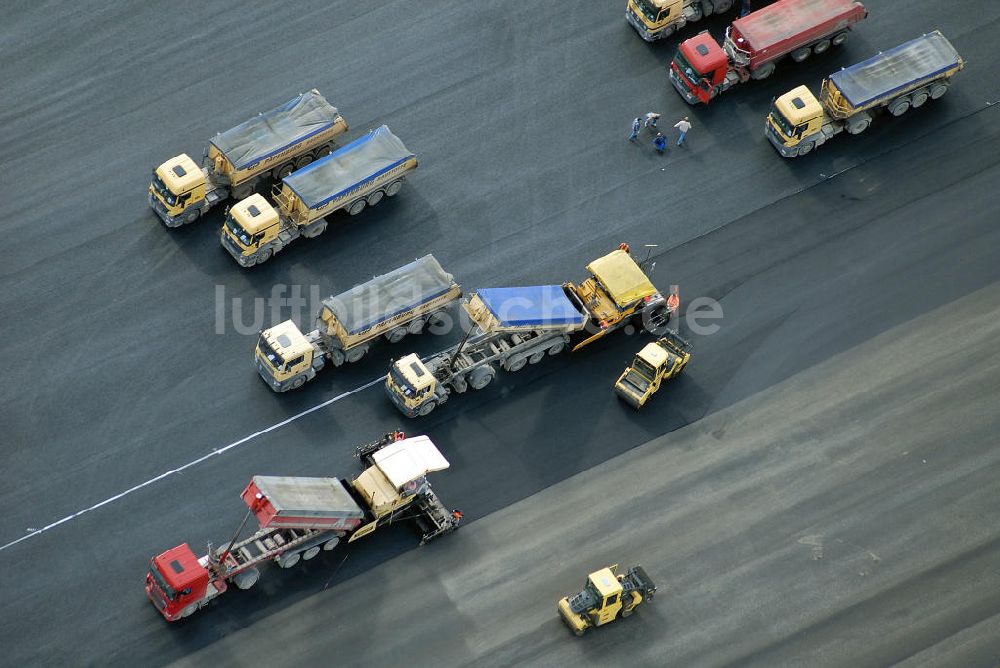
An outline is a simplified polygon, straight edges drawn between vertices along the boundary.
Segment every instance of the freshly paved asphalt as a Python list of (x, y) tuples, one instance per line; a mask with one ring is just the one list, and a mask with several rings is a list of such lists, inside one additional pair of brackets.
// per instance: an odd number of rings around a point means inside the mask
[[(624, 25), (621, 7), (492, 3), (462, 7), (447, 2), (297, 3), (293, 15), (268, 3), (152, 3), (139, 7), (22, 3), (8, 9), (0, 34), (0, 162), (2, 360), (0, 486), (0, 546), (361, 385), (383, 373), (391, 355), (445, 345), (437, 336), (381, 347), (366, 364), (327, 372), (297, 394), (272, 396), (249, 366), (254, 337), (234, 330), (232, 298), (248, 311), (277, 284), (314, 286), (327, 295), (430, 251), (468, 288), (582, 279), (586, 263), (621, 242), (658, 245), (655, 283), (720, 300), (726, 313), (717, 335), (698, 338), (690, 372), (635, 415), (612, 400), (609, 384), (641, 342), (625, 336), (505, 378), (483, 393), (458, 398), (415, 428), (432, 436), (453, 464), (435, 483), (444, 501), (465, 511), (469, 526), (417, 553), (406, 529), (385, 532), (289, 572), (272, 570), (253, 591), (230, 594), (184, 624), (168, 627), (143, 597), (141, 583), (148, 557), (180, 542), (224, 541), (243, 515), (237, 494), (252, 474), (349, 475), (352, 446), (403, 423), (376, 386), (0, 551), (0, 663), (162, 664), (191, 655), (243, 662), (275, 651), (279, 633), (299, 638), (298, 659), (362, 663), (415, 647), (448, 663), (524, 661), (557, 664), (571, 652), (583, 659), (691, 663), (889, 663), (996, 664), (998, 655), (996, 456), (996, 355), (977, 333), (997, 310), (1000, 123), (994, 42), (1000, 7), (971, 1), (945, 15), (937, 2), (871, 2), (871, 15), (843, 49), (730, 93), (708, 109), (689, 109), (666, 84), (663, 67), (677, 42), (646, 46)], [(166, 231), (144, 205), (150, 167), (181, 150), (198, 155), (207, 137), (313, 86), (339, 106), (356, 134), (385, 121), (419, 155), (422, 164), (399, 197), (287, 250), (267, 266), (244, 272), (217, 246), (218, 213), (188, 230)], [(759, 131), (770, 97), (933, 28), (940, 28), (970, 63), (947, 97), (901, 119), (883, 119), (863, 136), (838, 138), (808, 160), (781, 161)], [(577, 586), (586, 569), (608, 559), (654, 562), (670, 590), (630, 624), (568, 647), (553, 620), (555, 597)], [(588, 494), (596, 527), (545, 514), (545, 505), (568, 504), (581, 481), (604, 479), (622, 453), (652, 494), (633, 509), (661, 524), (621, 521), (630, 489), (608, 504)], [(693, 117), (689, 145), (664, 157), (624, 141), (630, 118), (647, 110)], [(902, 343), (911, 330), (925, 341), (946, 333), (940, 359), (920, 369)], [(899, 450), (931, 454), (926, 476), (892, 467)], [(864, 549), (880, 557), (871, 592), (849, 576), (846, 566), (865, 567)], [(823, 536), (824, 560), (795, 559), (796, 539)], [(406, 580), (404, 572), (436, 578), (449, 563), (462, 567), (436, 588)], [(795, 403), (811, 396), (831, 411), (804, 422)], [(702, 498), (686, 520), (666, 512), (696, 491)], [(224, 334), (216, 334), (218, 291), (225, 290)], [(658, 453), (681, 459), (664, 478)], [(422, 618), (400, 626), (396, 605)], [(842, 396), (871, 385), (878, 389), (859, 399)], [(534, 544), (553, 555), (532, 561)], [(489, 611), (487, 623), (462, 611)]]

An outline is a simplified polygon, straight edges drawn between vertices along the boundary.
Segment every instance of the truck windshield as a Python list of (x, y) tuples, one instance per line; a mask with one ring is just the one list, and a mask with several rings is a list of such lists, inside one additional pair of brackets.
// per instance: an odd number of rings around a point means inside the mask
[(231, 214), (227, 214), (225, 221), (225, 224), (230, 233), (246, 247), (250, 245), (252, 241), (251, 235), (243, 229), (241, 225), (233, 218)]
[(284, 364), (284, 360), (273, 348), (266, 340), (262, 333), (259, 338), (258, 343), (258, 349), (271, 366), (277, 369), (281, 369)]
[(702, 76), (687, 60), (683, 55), (680, 50), (678, 50), (673, 61), (676, 66), (678, 71), (694, 86), (699, 86)]
[(656, 22), (659, 10), (648, 0), (635, 0), (636, 5), (650, 22)]
[(788, 121), (781, 112), (777, 108), (773, 102), (769, 116), (774, 123), (785, 137), (788, 138), (792, 137), (794, 130), (794, 125)]
[(172, 205), (176, 202), (176, 197), (162, 181), (158, 176), (154, 170), (152, 174), (151, 184), (156, 192), (169, 204)]
[(155, 565), (151, 565), (149, 571), (150, 574), (154, 581), (169, 600), (175, 599), (176, 595), (176, 591), (168, 585), (162, 575), (158, 570)]
[(390, 370), (390, 376), (393, 383), (396, 386), (401, 390), (406, 397), (413, 397), (416, 393), (414, 389), (406, 380), (398, 369), (397, 365), (393, 364)]

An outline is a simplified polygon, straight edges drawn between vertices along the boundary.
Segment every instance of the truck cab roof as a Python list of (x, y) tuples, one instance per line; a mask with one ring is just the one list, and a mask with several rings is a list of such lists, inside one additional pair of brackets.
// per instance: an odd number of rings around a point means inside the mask
[(587, 266), (587, 270), (601, 283), (618, 306), (624, 307), (637, 301), (656, 294), (657, 290), (643, 271), (630, 255), (623, 250), (617, 250), (595, 260)]
[(308, 340), (300, 331), (294, 321), (287, 320), (266, 330), (262, 333), (268, 344), (286, 361), (290, 360), (311, 350), (312, 346)]
[(397, 360), (394, 364), (402, 375), (404, 380), (417, 392), (432, 384), (435, 381), (433, 376), (416, 353), (411, 353)]
[(807, 86), (801, 85), (775, 99), (774, 106), (794, 127), (810, 119), (822, 114), (822, 106)]
[(679, 50), (682, 56), (698, 74), (703, 75), (728, 65), (728, 59), (722, 48), (706, 30), (680, 43)]
[(176, 195), (183, 194), (203, 182), (204, 176), (197, 164), (186, 154), (180, 154), (162, 163), (155, 171), (160, 180)]
[(204, 576), (205, 570), (186, 542), (176, 547), (170, 549), (153, 558), (153, 563), (167, 584), (174, 590), (179, 592), (198, 583)]
[(244, 229), (249, 234), (254, 234), (270, 227), (277, 223), (279, 219), (278, 213), (260, 193), (255, 193), (231, 206), (230, 213), (233, 217)]

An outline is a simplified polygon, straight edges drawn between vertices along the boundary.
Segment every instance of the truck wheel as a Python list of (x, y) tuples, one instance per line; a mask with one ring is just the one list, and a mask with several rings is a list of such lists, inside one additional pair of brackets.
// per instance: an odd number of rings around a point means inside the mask
[(490, 365), (485, 365), (472, 371), (469, 378), (469, 383), (471, 387), (476, 390), (480, 390), (485, 388), (491, 383), (495, 376), (495, 369)]
[(798, 149), (797, 156), (801, 157), (811, 152), (815, 146), (813, 142), (806, 141), (800, 144)]
[(775, 68), (775, 62), (770, 62), (762, 65), (751, 72), (751, 78), (755, 80), (760, 80), (765, 79), (773, 73)]
[(508, 372), (516, 372), (522, 369), (526, 366), (527, 362), (527, 358), (522, 356), (516, 358), (513, 360), (506, 362), (505, 367)]
[(321, 547), (317, 545), (310, 548), (306, 550), (302, 553), (302, 560), (310, 560), (316, 556), (320, 551)]
[(366, 200), (369, 207), (374, 206), (378, 204), (383, 198), (385, 194), (383, 190), (377, 190), (372, 193), (368, 195)]
[(297, 389), (301, 387), (305, 384), (306, 380), (306, 375), (299, 375), (294, 378), (288, 385), (287, 390), (293, 390)]
[(424, 327), (426, 321), (422, 318), (417, 318), (407, 324), (407, 329), (408, 333), (416, 335), (416, 334), (420, 334)]
[(324, 543), (322, 546), (323, 551), (330, 551), (334, 549), (339, 543), (340, 539), (339, 537), (334, 537)]
[(846, 30), (842, 32), (838, 33), (831, 38), (831, 44), (834, 46), (839, 46), (846, 42), (849, 34)]
[(930, 98), (936, 100), (942, 97), (948, 91), (949, 85), (948, 83), (941, 82), (932, 86), (930, 92)]
[(294, 166), (296, 170), (304, 167), (312, 163), (314, 159), (312, 155), (307, 154), (302, 156), (301, 156), (294, 161)]
[(349, 205), (348, 210), (349, 215), (353, 216), (357, 215), (362, 212), (365, 208), (367, 203), (365, 199), (362, 198), (355, 201)]
[(804, 48), (797, 49), (791, 53), (791, 57), (795, 62), (799, 63), (804, 61), (810, 56), (812, 52), (809, 47), (802, 47)]
[(888, 110), (890, 114), (896, 117), (902, 116), (904, 114), (909, 110), (911, 103), (908, 96), (904, 96), (896, 99), (888, 105)]
[(259, 579), (259, 571), (255, 568), (251, 568), (234, 576), (233, 579), (234, 584), (241, 590), (247, 590), (253, 587)]
[(916, 108), (921, 107), (929, 98), (929, 92), (925, 89), (921, 89), (911, 94), (911, 107)]
[(867, 130), (871, 123), (871, 117), (866, 113), (862, 112), (854, 117), (847, 121), (845, 129), (848, 133), (854, 135), (859, 134)]
[(200, 216), (202, 210), (198, 209), (194, 209), (186, 214), (184, 219), (185, 224), (190, 224), (196, 222)]
[(436, 407), (438, 403), (434, 400), (430, 400), (425, 403), (421, 405), (418, 411), (419, 416), (424, 417), (428, 416)]
[(582, 637), (585, 633), (587, 627), (582, 627), (584, 628), (573, 628), (573, 633), (578, 637)]
[(825, 52), (829, 49), (831, 45), (831, 40), (823, 39), (813, 45), (812, 49), (813, 53), (817, 55), (821, 54)]
[(280, 567), (285, 569), (293, 567), (301, 560), (301, 553), (295, 553), (290, 555), (283, 555), (278, 557), (276, 561)]
[(560, 341), (556, 343), (549, 347), (546, 351), (548, 355), (557, 355), (561, 353), (565, 347), (564, 343)]
[(345, 352), (345, 360), (350, 363), (355, 363), (361, 360), (366, 354), (368, 349), (368, 345), (361, 345), (350, 349)]
[(546, 352), (544, 350), (533, 353), (528, 359), (528, 364), (536, 364), (540, 362), (546, 356)]
[(302, 236), (306, 238), (314, 238), (322, 234), (327, 228), (327, 222), (325, 219), (321, 219), (316, 221), (302, 229)]
[(386, 339), (391, 343), (397, 343), (403, 339), (408, 333), (407, 327), (396, 327), (385, 334)]
[(733, 0), (715, 0), (715, 14), (723, 14), (729, 11), (733, 4)]
[(389, 184), (386, 188), (385, 191), (386, 196), (391, 197), (395, 196), (399, 192), (402, 187), (403, 183), (403, 179), (399, 179)]
[(274, 169), (272, 173), (275, 181), (280, 181), (284, 178), (290, 175), (294, 170), (294, 164), (290, 162), (278, 167)]
[(180, 618), (185, 618), (191, 616), (198, 608), (198, 603), (192, 603), (183, 609), (180, 615)]
[(273, 250), (270, 248), (264, 248), (256, 253), (255, 256), (254, 264), (262, 264), (272, 258)]
[(714, 1), (710, 0), (702, 0), (702, 12), (704, 16), (711, 16), (715, 11)]

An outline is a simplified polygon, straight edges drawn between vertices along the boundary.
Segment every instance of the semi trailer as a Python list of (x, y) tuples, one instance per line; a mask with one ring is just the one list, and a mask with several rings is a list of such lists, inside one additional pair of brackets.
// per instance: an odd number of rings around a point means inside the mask
[[(250, 589), (259, 579), (262, 567), (271, 561), (286, 569), (334, 548), (344, 539), (351, 542), (386, 524), (413, 518), (422, 533), (421, 544), (458, 528), (462, 513), (445, 509), (426, 478), (428, 473), (449, 468), (449, 463), (427, 436), (407, 438), (397, 430), (355, 450), (365, 470), (350, 482), (337, 478), (254, 476), (240, 496), (249, 509), (233, 537), (225, 546), (215, 549), (210, 542), (205, 556), (197, 557), (186, 542), (151, 558), (145, 581), (146, 595), (166, 620), (172, 622), (189, 616), (231, 588)], [(249, 537), (239, 538), (253, 515), (260, 528)]]
[(254, 194), (230, 207), (219, 236), (221, 244), (242, 267), (250, 267), (264, 263), (299, 237), (313, 238), (323, 233), (329, 225), (326, 217), (342, 209), (355, 216), (367, 207), (376, 205), (385, 197), (393, 197), (399, 192), (409, 171), (417, 167), (417, 158), (387, 126), (383, 125), (364, 136), (282, 179), (280, 188), (272, 195), (277, 206), (272, 206), (262, 195)]
[(341, 294), (324, 299), (315, 321), (316, 329), (304, 335), (291, 319), (261, 332), (254, 354), (254, 362), (259, 374), (274, 392), (283, 392), (301, 387), (328, 364), (335, 366), (360, 361), (381, 336), (394, 344), (409, 334), (418, 334), (428, 326), (453, 302), (461, 298), (463, 292), (450, 273), (445, 272), (433, 255), (429, 254), (389, 273), (376, 277)]
[(949, 41), (938, 31), (934, 31), (830, 75), (821, 85), (818, 100), (806, 86), (799, 86), (774, 100), (764, 125), (765, 135), (781, 156), (788, 158), (804, 156), (839, 133), (858, 134), (867, 130), (877, 114), (884, 110), (893, 116), (900, 116), (912, 108), (922, 107), (928, 100), (940, 99), (949, 89), (952, 77), (964, 67), (964, 61)]
[(483, 389), (493, 381), (498, 369), (515, 372), (569, 348), (575, 351), (619, 329), (629, 326), (657, 333), (664, 326), (677, 305), (666, 300), (626, 250), (619, 249), (592, 262), (587, 268), (591, 276), (578, 286), (572, 283), (514, 288), (481, 289), (462, 304), (473, 325), (462, 342), (425, 359), (409, 354), (393, 362), (385, 382), (386, 391), (393, 404), (407, 417), (426, 416), (454, 393)]
[(845, 42), (853, 25), (867, 17), (868, 13), (864, 5), (856, 0), (781, 0), (735, 20), (727, 30), (722, 47), (705, 31), (681, 43), (669, 67), (669, 78), (676, 91), (690, 104), (704, 104), (737, 84), (766, 78), (772, 74), (778, 61), (788, 55), (796, 62), (801, 62), (813, 54), (821, 54)]
[(183, 153), (168, 160), (154, 169), (148, 192), (149, 204), (168, 228), (194, 222), (216, 204), (231, 197), (235, 200), (245, 199), (269, 179), (278, 180), (337, 148), (335, 138), (348, 130), (348, 125), (336, 108), (314, 89), (211, 138), (204, 154), (201, 168), (191, 157)]

